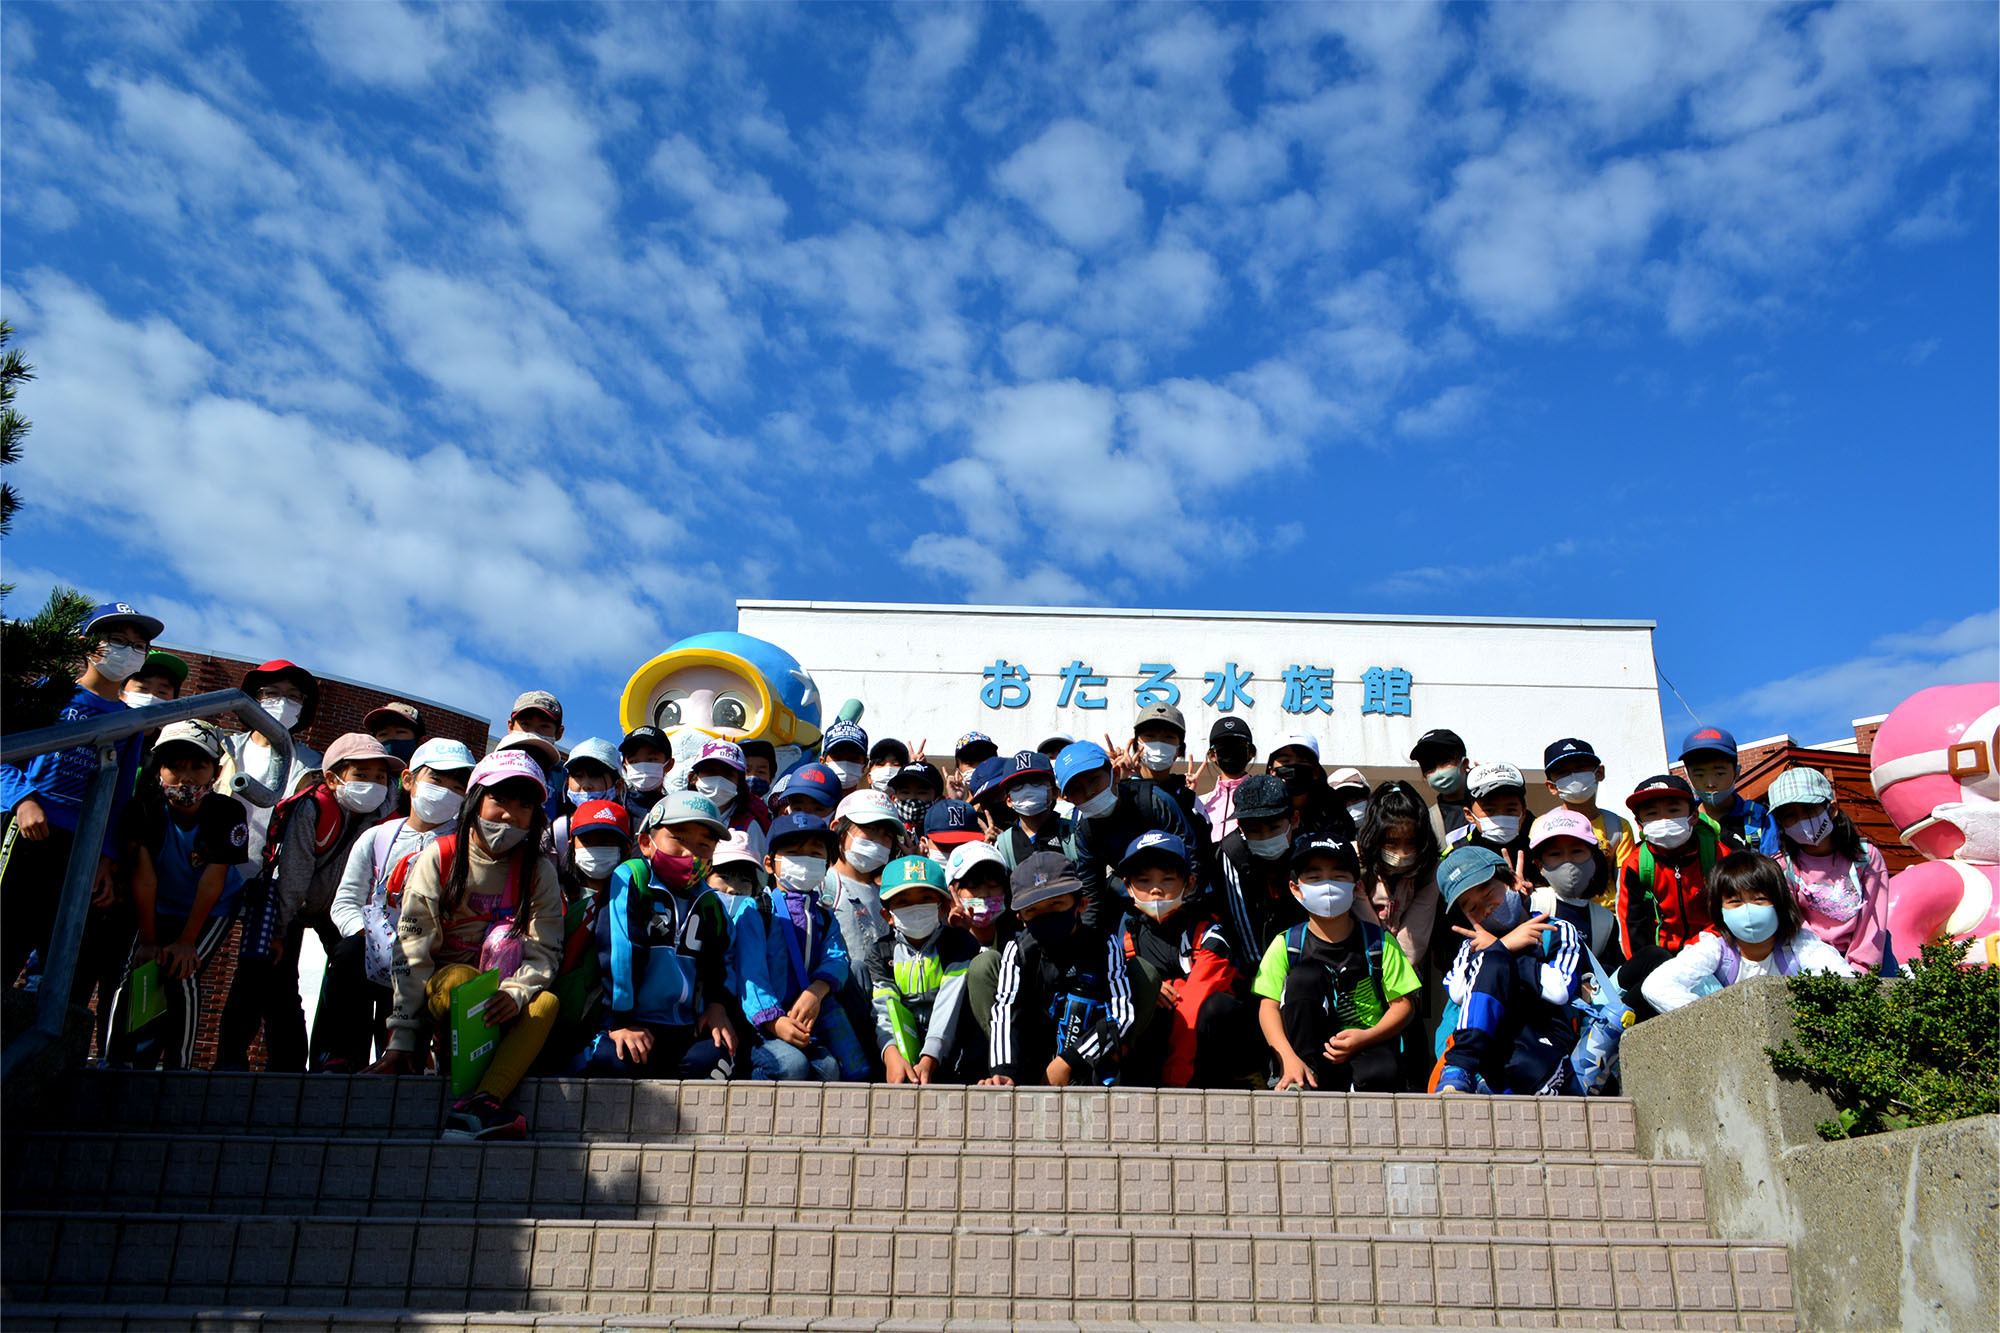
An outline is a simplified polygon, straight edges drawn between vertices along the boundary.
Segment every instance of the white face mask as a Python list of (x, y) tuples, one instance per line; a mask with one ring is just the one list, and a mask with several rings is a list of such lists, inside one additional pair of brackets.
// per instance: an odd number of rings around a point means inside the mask
[(1253, 855), (1263, 860), (1277, 860), (1284, 856), (1290, 844), (1289, 832), (1265, 838), (1250, 838), (1246, 833), (1246, 842)]
[(289, 731), (297, 722), (302, 714), (303, 704), (298, 701), (275, 695), (259, 700), (260, 706), (283, 728)]
[(441, 825), (455, 820), (463, 806), (464, 796), (438, 784), (426, 781), (419, 781), (412, 792), (411, 804), (413, 814), (422, 822), (429, 825)]
[(141, 691), (127, 691), (123, 697), (124, 701), (129, 708), (141, 708), (160, 701), (157, 697)]
[(623, 764), (624, 777), (629, 786), (635, 790), (647, 792), (658, 790), (663, 784), (666, 766), (663, 762), (644, 762)]
[(1594, 797), (1598, 789), (1598, 780), (1593, 772), (1577, 772), (1565, 776), (1553, 783), (1560, 798), (1566, 802), (1580, 802)]
[(844, 791), (852, 791), (858, 785), (862, 772), (862, 764), (854, 761), (829, 759), (821, 761), (839, 778)]
[(738, 793), (738, 785), (730, 779), (714, 775), (705, 775), (695, 779), (693, 784), (697, 792), (712, 801), (719, 809), (726, 808)]
[(1047, 812), (1053, 803), (1053, 789), (1045, 783), (1029, 783), (1010, 789), (1007, 796), (1007, 804), (1018, 814), (1031, 817)]
[(890, 848), (882, 843), (863, 837), (851, 842), (844, 856), (850, 866), (864, 874), (873, 873), (886, 864), (890, 857)]
[(869, 773), (869, 782), (872, 789), (879, 792), (886, 792), (891, 782), (900, 770), (897, 765), (889, 764), (876, 767)]
[(1659, 819), (1646, 822), (1640, 830), (1645, 841), (1661, 849), (1675, 849), (1685, 844), (1693, 834), (1693, 818), (1685, 816), (1666, 819)]
[(625, 857), (623, 850), (615, 846), (586, 846), (577, 847), (574, 854), (574, 861), (577, 869), (587, 880), (596, 881), (608, 878)]
[(1347, 804), (1346, 809), (1352, 820), (1358, 829), (1363, 820), (1368, 808), (1368, 803), (1366, 799)]
[(1519, 833), (1522, 821), (1520, 816), (1491, 816), (1478, 818), (1477, 823), (1482, 836), (1489, 842), (1504, 845), (1511, 842)]
[(121, 682), (131, 677), (143, 666), (147, 656), (147, 650), (120, 644), (108, 643), (102, 646), (96, 665), (98, 674), (108, 680)]
[(1145, 741), (1140, 743), (1141, 761), (1149, 771), (1162, 772), (1170, 770), (1178, 757), (1179, 746), (1173, 742), (1155, 741)]
[(1551, 867), (1544, 867), (1543, 876), (1559, 898), (1572, 902), (1587, 900), (1590, 887), (1595, 876), (1595, 864), (1587, 860), (1575, 862), (1564, 862)]
[(894, 910), (894, 926), (898, 934), (908, 943), (917, 943), (928, 939), (937, 931), (941, 913), (939, 907), (933, 903), (912, 905)]
[(1328, 881), (1301, 881), (1299, 886), (1304, 907), (1310, 915), (1321, 917), (1337, 917), (1351, 910), (1355, 886), (1352, 881), (1332, 880)]
[(1415, 864), (1418, 858), (1417, 853), (1385, 850), (1381, 854), (1381, 859), (1385, 867), (1394, 870), (1406, 869)]
[(1085, 819), (1093, 819), (1101, 817), (1109, 813), (1115, 808), (1118, 796), (1115, 785), (1108, 785), (1105, 789), (1087, 801), (1076, 805), (1076, 814)]
[(337, 788), (335, 793), (337, 802), (345, 809), (354, 813), (368, 813), (379, 809), (387, 792), (386, 784), (375, 782), (347, 781)]
[(1793, 841), (1803, 847), (1809, 847), (1817, 844), (1829, 836), (1833, 828), (1833, 822), (1830, 813), (1823, 811), (1804, 819), (1785, 824), (1784, 831)]
[(1155, 921), (1162, 921), (1179, 909), (1184, 900), (1183, 896), (1161, 900), (1142, 900), (1135, 898), (1132, 901), (1134, 907)]
[(497, 857), (503, 855), (512, 849), (526, 837), (526, 829), (510, 824), (481, 818), (475, 821), (490, 854)]
[(824, 858), (786, 854), (776, 856), (776, 876), (779, 887), (788, 893), (815, 893), (825, 881), (827, 864)]

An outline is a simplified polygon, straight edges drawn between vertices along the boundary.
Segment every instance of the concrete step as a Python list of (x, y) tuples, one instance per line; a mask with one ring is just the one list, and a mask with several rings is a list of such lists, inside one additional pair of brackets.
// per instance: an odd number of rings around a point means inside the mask
[[(1156, 1143), (1164, 1147), (1320, 1147), (1428, 1153), (1457, 1149), (1634, 1156), (1636, 1135), (1631, 1102), (1620, 1098), (1591, 1099), (1099, 1089), (1035, 1090), (896, 1086), (544, 1079), (525, 1082), (516, 1098), (536, 1139), (622, 1142), (722, 1138), (745, 1142), (920, 1142), (1061, 1146)], [(190, 1133), (435, 1138), (447, 1102), (443, 1080), (433, 1076), (394, 1078), (324, 1075), (134, 1074), (94, 1072), (78, 1075), (63, 1128)]]
[(7, 1139), (6, 1197), (59, 1211), (463, 1218), (531, 1217), (651, 1221), (1051, 1226), (1555, 1237), (1700, 1238), (1707, 1234), (1701, 1169), (1697, 1163), (1458, 1150), (1422, 1155), (1356, 1148), (1186, 1149), (1098, 1144), (1060, 1149), (919, 1141), (858, 1148), (786, 1141), (548, 1142), (488, 1145), (342, 1137), (80, 1133), (17, 1134)]
[(1271, 1235), (1187, 1231), (799, 1224), (261, 1218), (152, 1214), (67, 1215), (16, 1211), (7, 1215), (0, 1253), (10, 1325), (19, 1304), (59, 1305), (87, 1319), (89, 1305), (268, 1308), (285, 1306), (462, 1311), (569, 1311), (705, 1317), (863, 1320), (1324, 1322), (1412, 1325), (1790, 1329), (1789, 1263), (1783, 1247), (1718, 1241)]

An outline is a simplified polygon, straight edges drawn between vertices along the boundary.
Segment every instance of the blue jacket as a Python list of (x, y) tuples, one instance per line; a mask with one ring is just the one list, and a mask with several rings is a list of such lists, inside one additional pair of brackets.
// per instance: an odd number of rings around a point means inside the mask
[[(830, 911), (813, 895), (798, 895), (775, 889), (769, 893), (770, 909), (743, 913), (736, 925), (734, 955), (742, 986), (741, 996), (744, 1013), (754, 1028), (783, 1015), (802, 992), (815, 981), (824, 981), (837, 992), (848, 980), (850, 965), (845, 943)], [(802, 908), (805, 924), (803, 930), (792, 918), (794, 908)]]
[(1733, 837), (1741, 830), (1740, 839), (1746, 847), (1775, 858), (1783, 855), (1778, 826), (1769, 809), (1761, 803), (1734, 793), (1734, 802), (1730, 809), (1717, 816), (1705, 805), (1700, 807), (1702, 813)]
[(635, 858), (618, 865), (609, 882), (606, 904), (595, 920), (605, 1028), (626, 1028), (642, 1022), (665, 1026), (691, 1025), (707, 1005), (723, 996), (730, 943), (729, 922), (717, 895), (706, 895), (688, 908), (665, 888), (652, 885), (646, 860)]
[[(0, 765), (0, 807), (10, 814), (25, 799), (35, 797), (52, 826), (72, 832), (76, 830), (87, 785), (97, 766), (92, 748), (82, 746), (35, 757), (26, 766)], [(142, 736), (136, 734), (119, 743), (119, 770), (102, 855), (113, 856), (119, 812), (134, 789)], [(60, 724), (127, 710), (123, 700), (108, 700), (79, 687), (57, 719)]]

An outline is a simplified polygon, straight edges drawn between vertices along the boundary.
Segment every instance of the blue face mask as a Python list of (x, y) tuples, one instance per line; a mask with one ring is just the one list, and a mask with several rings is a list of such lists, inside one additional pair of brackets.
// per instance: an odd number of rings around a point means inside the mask
[(745, 778), (744, 785), (750, 794), (760, 799), (767, 797), (771, 788), (771, 781), (761, 776), (752, 775)]
[(1723, 908), (1724, 925), (1735, 938), (1744, 943), (1757, 944), (1771, 939), (1778, 930), (1778, 916), (1774, 907), (1766, 902)]
[(1504, 895), (1500, 904), (1478, 924), (1491, 935), (1502, 936), (1527, 920), (1526, 900), (1520, 894), (1510, 891)]

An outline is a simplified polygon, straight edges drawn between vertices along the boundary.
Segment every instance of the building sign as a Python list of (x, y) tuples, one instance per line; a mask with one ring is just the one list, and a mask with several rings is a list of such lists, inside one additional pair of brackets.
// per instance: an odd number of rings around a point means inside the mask
[[(1292, 663), (1276, 680), (1281, 711), (1292, 714), (1334, 713), (1335, 672), (1332, 667)], [(1373, 666), (1362, 673), (1363, 698), (1360, 714), (1411, 717), (1413, 678), (1408, 669)], [(1034, 677), (1024, 665), (1001, 658), (981, 668), (980, 702), (989, 709), (1017, 709), (1027, 706), (1033, 697)], [(1202, 672), (1204, 706), (1226, 714), (1257, 705), (1251, 690), (1256, 675), (1233, 662), (1224, 662), (1218, 670)], [(1076, 657), (1055, 672), (1057, 708), (1106, 709), (1109, 702), (1103, 691), (1109, 679)], [(1175, 679), (1178, 667), (1164, 663), (1141, 663), (1133, 700), (1140, 709), (1156, 704), (1181, 705), (1181, 690)]]

